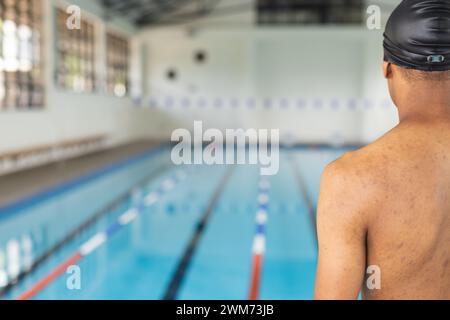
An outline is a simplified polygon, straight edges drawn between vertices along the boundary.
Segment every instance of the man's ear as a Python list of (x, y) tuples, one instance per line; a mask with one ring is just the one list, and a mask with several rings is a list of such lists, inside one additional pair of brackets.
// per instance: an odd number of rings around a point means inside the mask
[(389, 79), (392, 75), (392, 67), (391, 63), (385, 61), (383, 64), (383, 74), (386, 79)]

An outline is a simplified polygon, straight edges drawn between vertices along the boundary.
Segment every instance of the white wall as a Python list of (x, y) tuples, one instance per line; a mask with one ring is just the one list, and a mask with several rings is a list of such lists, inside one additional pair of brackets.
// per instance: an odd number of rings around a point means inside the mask
[[(112, 143), (118, 143), (139, 137), (144, 134), (146, 123), (145, 119), (152, 115), (146, 110), (136, 110), (132, 105), (131, 98), (115, 98), (103, 92), (88, 94), (65, 91), (55, 87), (53, 80), (54, 70), (54, 44), (55, 30), (53, 30), (53, 9), (56, 4), (64, 4), (66, 3), (54, 0), (43, 0), (44, 11), (44, 39), (45, 77), (46, 103), (43, 109), (31, 111), (0, 111), (0, 152), (20, 149), (45, 144), (55, 143), (63, 140), (79, 138), (94, 134), (110, 134)], [(95, 0), (75, 0), (70, 3), (78, 5), (84, 10), (82, 14), (94, 21), (99, 30), (99, 34), (102, 35), (101, 31), (108, 27), (128, 35), (134, 34), (135, 29), (127, 22), (120, 19), (114, 19), (105, 23), (100, 18), (104, 13)], [(98, 41), (99, 45), (97, 69), (104, 70), (101, 65), (105, 62), (104, 47), (104, 38), (100, 37)]]
[[(346, 28), (341, 27), (315, 28), (243, 28), (239, 29), (210, 26), (204, 28), (194, 27), (194, 34), (191, 27), (186, 28), (178, 26), (145, 31), (138, 36), (147, 47), (148, 53), (147, 92), (151, 97), (143, 98), (143, 107), (148, 106), (149, 98), (158, 101), (158, 107), (150, 127), (151, 134), (167, 139), (174, 128), (179, 127), (191, 128), (194, 120), (203, 120), (206, 127), (231, 128), (237, 127), (250, 128), (280, 128), (283, 135), (297, 142), (333, 143), (344, 142), (369, 142), (395, 124), (395, 111), (390, 104), (386, 107), (387, 91), (380, 67), (382, 61), (381, 30), (370, 31), (360, 27)], [(193, 60), (193, 54), (198, 48), (208, 52), (209, 57), (206, 65), (196, 65)], [(168, 81), (164, 74), (170, 67), (179, 71), (179, 79), (174, 82)], [(248, 100), (256, 100), (258, 107), (254, 109), (245, 107)], [(225, 107), (218, 109), (214, 107), (216, 99), (223, 99)], [(273, 101), (273, 108), (268, 110), (264, 107), (267, 100)], [(187, 98), (191, 103), (191, 108), (183, 108), (182, 104)], [(206, 100), (207, 107), (197, 107), (196, 102)], [(296, 107), (299, 100), (307, 103), (303, 108)], [(172, 99), (176, 102), (168, 108), (167, 99)], [(239, 100), (240, 107), (234, 108), (229, 106)], [(349, 107), (353, 100), (356, 104), (356, 110)], [(163, 118), (171, 120), (161, 125)], [(286, 109), (279, 105), (289, 105)], [(319, 101), (324, 104), (318, 108)]]

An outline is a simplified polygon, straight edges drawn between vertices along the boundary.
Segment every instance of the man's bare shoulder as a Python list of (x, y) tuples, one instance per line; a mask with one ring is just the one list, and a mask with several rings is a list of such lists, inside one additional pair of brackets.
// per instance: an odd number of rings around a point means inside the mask
[(347, 186), (349, 183), (351, 188), (357, 185), (367, 188), (383, 188), (387, 184), (395, 182), (399, 172), (402, 172), (406, 165), (412, 165), (420, 158), (417, 154), (426, 152), (425, 145), (422, 145), (420, 140), (410, 134), (410, 132), (398, 126), (374, 142), (357, 150), (345, 153), (344, 155), (331, 163), (326, 168), (323, 177), (325, 179), (339, 179), (342, 186)]
[(399, 185), (396, 181), (401, 178), (402, 167), (407, 161), (408, 153), (403, 151), (401, 140), (399, 136), (400, 132), (393, 130), (373, 143), (357, 150), (345, 153), (344, 155), (331, 163), (326, 167), (321, 180), (321, 199), (323, 203), (329, 199), (336, 205), (336, 202), (342, 203), (341, 210), (357, 214), (361, 212), (369, 212), (373, 210), (379, 210), (389, 195), (392, 186)]
[(389, 151), (384, 150), (378, 146), (378, 142), (374, 143), (357, 150), (348, 152), (339, 158), (332, 162), (326, 167), (322, 177), (323, 182), (328, 182), (335, 181), (343, 188), (348, 188), (362, 187), (366, 190), (382, 183), (382, 179), (385, 175), (386, 170), (389, 166)]
[(333, 221), (338, 221), (343, 222), (348, 225), (358, 226), (362, 227), (367, 225), (367, 213), (373, 203), (377, 189), (382, 190), (381, 186), (375, 187), (380, 184), (379, 177), (374, 172), (367, 169), (373, 166), (370, 159), (366, 158), (366, 153), (363, 149), (346, 153), (345, 155), (329, 164), (326, 168), (322, 175), (318, 209), (319, 222), (322, 219)]

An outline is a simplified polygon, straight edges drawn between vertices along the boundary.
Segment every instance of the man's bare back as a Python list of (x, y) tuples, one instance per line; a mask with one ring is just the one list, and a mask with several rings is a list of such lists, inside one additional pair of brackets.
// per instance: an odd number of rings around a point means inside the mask
[(366, 193), (372, 200), (371, 210), (360, 213), (368, 216), (362, 218), (367, 221), (366, 230), (367, 267), (372, 265), (379, 266), (381, 273), (381, 289), (369, 289), (363, 284), (363, 297), (367, 299), (450, 299), (450, 123), (450, 119), (442, 121), (438, 120), (431, 123), (414, 123), (404, 122), (373, 144), (360, 150), (347, 155), (332, 165), (348, 172), (340, 172), (346, 175), (348, 180), (355, 179), (355, 183), (361, 186), (361, 193)]
[(317, 270), (315, 297), (319, 299), (355, 299), (361, 291), (364, 299), (450, 299), (450, 59), (450, 4), (446, 1), (433, 1), (409, 0), (402, 2), (393, 12), (386, 26), (384, 37), (384, 54), (383, 73), (387, 80), (390, 94), (398, 111), (400, 124), (375, 142), (364, 148), (347, 154), (327, 167), (322, 177), (317, 223), (319, 246), (319, 260)]

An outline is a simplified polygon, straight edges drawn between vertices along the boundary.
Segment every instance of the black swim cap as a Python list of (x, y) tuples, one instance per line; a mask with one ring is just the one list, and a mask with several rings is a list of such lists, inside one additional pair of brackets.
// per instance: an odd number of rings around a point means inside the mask
[(384, 44), (385, 60), (401, 67), (425, 71), (443, 71), (450, 70), (450, 0), (403, 0), (401, 4), (395, 9), (388, 21), (384, 35)]

